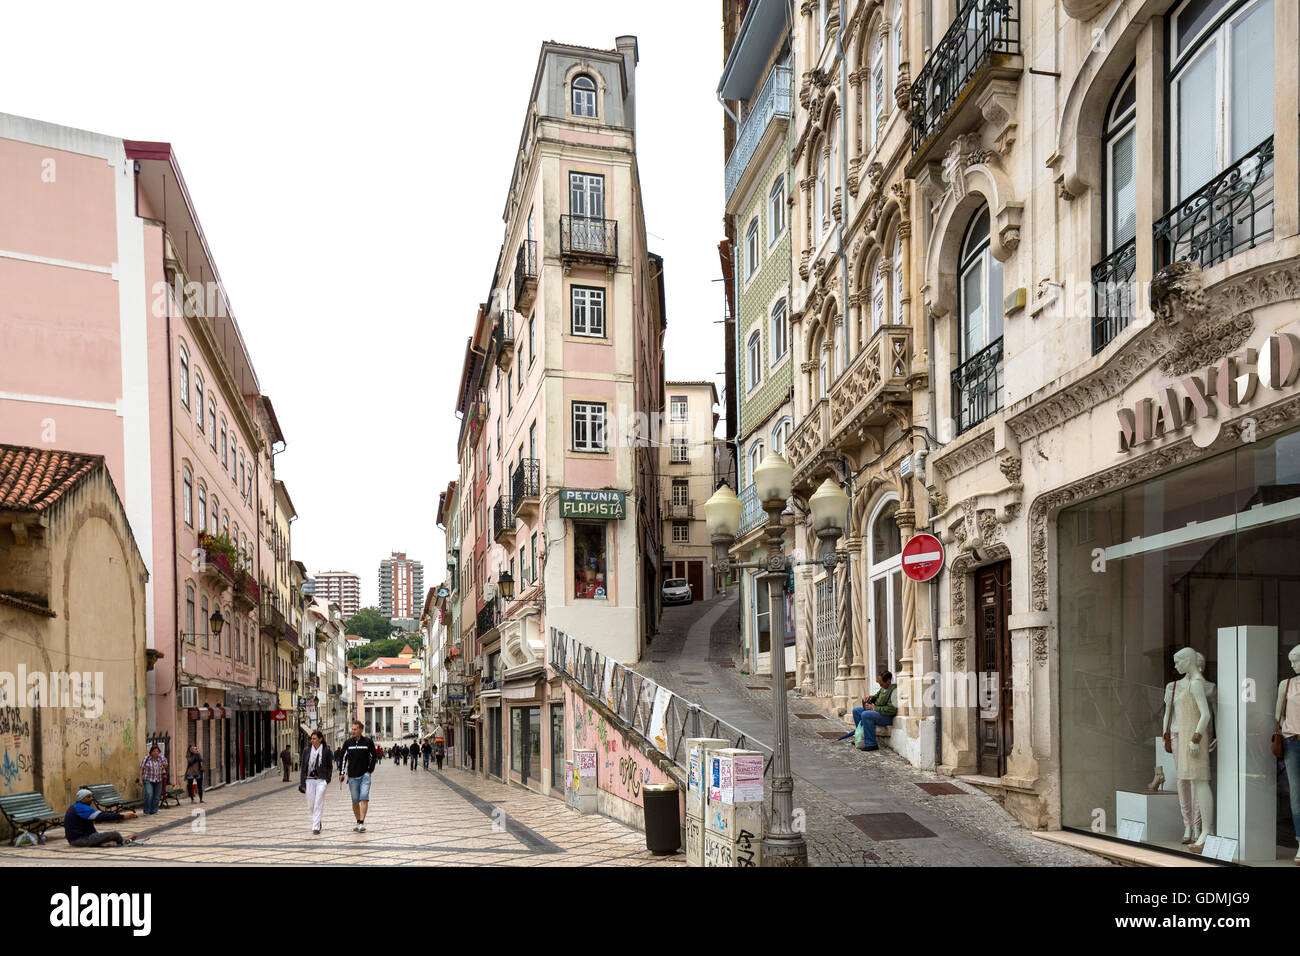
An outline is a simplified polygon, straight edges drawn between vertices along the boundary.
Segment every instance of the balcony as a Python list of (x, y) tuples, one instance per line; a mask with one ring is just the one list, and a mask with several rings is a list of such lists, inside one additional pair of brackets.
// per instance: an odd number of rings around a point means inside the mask
[(1092, 355), (1101, 352), (1133, 319), (1135, 290), (1133, 279), (1136, 268), (1136, 240), (1130, 240), (1092, 267), (1091, 274), (1094, 296), (1094, 313), (1092, 321)]
[(694, 500), (680, 501), (674, 501), (670, 498), (664, 500), (663, 509), (663, 518), (667, 520), (672, 519), (679, 520), (694, 519)]
[(760, 145), (771, 141), (783, 133), (792, 111), (792, 72), (791, 67), (782, 65), (773, 68), (746, 115), (735, 144), (726, 162), (725, 175), (725, 199), (728, 204), (741, 182), (752, 158), (759, 150)]
[(965, 0), (944, 36), (913, 82), (910, 93), (913, 160), (915, 166), (921, 153), (929, 152), (957, 114), (971, 108), (970, 126), (984, 125), (985, 120), (974, 100), (996, 80), (1013, 78), (1021, 72), (1018, 63), (1011, 60), (1020, 53), (1020, 21), (1010, 0)]
[(277, 639), (283, 636), (288, 625), (284, 614), (274, 603), (268, 600), (261, 605), (260, 623), (262, 630)]
[(1175, 207), (1154, 225), (1158, 264), (1162, 266), (1178, 261), (1196, 261), (1204, 269), (1272, 239), (1273, 227), (1274, 139), (1270, 137)]
[(618, 261), (617, 224), (616, 220), (569, 215), (561, 215), (561, 254), (565, 259), (596, 261), (612, 266)]
[(976, 426), (1002, 408), (1002, 378), (1003, 340), (999, 338), (958, 367), (952, 374), (952, 412), (958, 436)]
[(513, 542), (515, 535), (515, 519), (509, 495), (503, 493), (493, 507), (493, 516), (494, 538), (499, 543)]
[(539, 504), (540, 494), (540, 460), (533, 458), (527, 458), (521, 460), (514, 472), (511, 491), (511, 497), (515, 514), (526, 518), (530, 515), (535, 515)]
[(883, 447), (885, 429), (894, 419), (891, 409), (898, 405), (910, 405), (910, 393), (907, 382), (910, 371), (912, 329), (901, 325), (887, 325), (878, 329), (863, 349), (833, 383), (828, 394), (817, 403), (792, 434), (786, 445), (786, 456), (795, 472), (794, 483), (800, 490), (810, 490), (831, 461), (856, 452), (866, 445)]
[(526, 240), (521, 243), (517, 253), (514, 277), (515, 303), (520, 313), (526, 313), (533, 305), (536, 295), (538, 274), (537, 267), (537, 243), (533, 240)]
[(225, 553), (225, 549), (231, 549), (233, 554), (233, 546), (225, 536), (217, 537), (201, 533), (198, 537), (198, 544), (203, 553), (202, 569), (205, 575), (209, 575), (216, 585), (223, 588), (232, 586), (236, 581), (237, 573), (232, 565), (230, 557)]
[(755, 484), (751, 482), (741, 493), (740, 498), (742, 505), (742, 514), (738, 530), (738, 537), (743, 537), (764, 524), (767, 519), (766, 513), (763, 509), (757, 495)]
[(514, 312), (510, 310), (503, 310), (495, 321), (492, 334), (492, 340), (495, 348), (496, 362), (501, 371), (509, 371), (515, 352)]
[(477, 636), (482, 640), (499, 622), (496, 607), (496, 602), (494, 598), (486, 604), (477, 614), (476, 620)]

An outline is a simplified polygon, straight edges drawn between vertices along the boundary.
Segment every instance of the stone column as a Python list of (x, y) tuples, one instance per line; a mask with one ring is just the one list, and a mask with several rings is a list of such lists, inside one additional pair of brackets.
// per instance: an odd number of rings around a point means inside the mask
[(834, 708), (837, 714), (844, 714), (851, 706), (850, 674), (855, 658), (855, 624), (853, 616), (853, 601), (850, 562), (840, 562), (834, 570), (836, 610), (836, 621), (838, 630), (839, 648), (835, 686)]
[(847, 689), (850, 710), (868, 692), (869, 638), (869, 598), (867, 578), (867, 550), (865, 538), (853, 536), (848, 539), (847, 548), (849, 555), (849, 578), (852, 591), (852, 610), (854, 621), (853, 659), (849, 671)]
[[(913, 666), (915, 654), (916, 622), (916, 600), (917, 584), (909, 578), (903, 575), (901, 585), (902, 611), (902, 648), (899, 661), (900, 673), (896, 676), (900, 689), (899, 713), (904, 716), (919, 713), (919, 701), (914, 701), (912, 676), (916, 671)], [(905, 544), (912, 535), (915, 525), (915, 511), (901, 506), (894, 517), (899, 528), (901, 541)], [(905, 484), (908, 479), (901, 479)]]
[(1039, 688), (1034, 685), (1047, 682), (1048, 674), (1047, 664), (1049, 655), (1048, 640), (1050, 617), (1049, 612), (1031, 611), (1023, 614), (1011, 614), (1009, 620), (1012, 650), (1013, 708), (1013, 748), (1008, 756), (1006, 777), (1013, 786), (1028, 789), (1035, 787), (1039, 777), (1038, 753), (1050, 751), (1050, 746), (1040, 746), (1050, 739), (1050, 714), (1037, 704), (1048, 699), (1051, 690), (1045, 686)]

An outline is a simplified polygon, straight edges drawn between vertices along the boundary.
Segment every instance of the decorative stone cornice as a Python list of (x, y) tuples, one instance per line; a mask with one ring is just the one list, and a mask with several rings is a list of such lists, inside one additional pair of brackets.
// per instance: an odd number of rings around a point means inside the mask
[(968, 470), (992, 458), (995, 451), (994, 433), (990, 427), (950, 449), (941, 450), (931, 460), (937, 474), (946, 482), (954, 475)]

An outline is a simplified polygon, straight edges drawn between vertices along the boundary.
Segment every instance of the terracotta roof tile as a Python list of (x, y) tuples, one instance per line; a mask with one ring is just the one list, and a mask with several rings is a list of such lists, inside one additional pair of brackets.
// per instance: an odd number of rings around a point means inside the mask
[(49, 508), (81, 480), (104, 461), (102, 456), (16, 445), (0, 444), (0, 509), (39, 512)]

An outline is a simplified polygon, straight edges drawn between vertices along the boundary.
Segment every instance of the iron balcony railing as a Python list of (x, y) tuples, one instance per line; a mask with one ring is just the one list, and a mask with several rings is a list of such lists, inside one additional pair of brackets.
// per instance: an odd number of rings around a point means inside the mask
[(476, 619), (477, 634), (480, 639), (495, 627), (499, 621), (495, 598), (487, 603), (477, 614)]
[(758, 498), (755, 484), (752, 482), (741, 492), (742, 514), (738, 530), (738, 535), (743, 536), (763, 524), (767, 519), (766, 513), (763, 509)]
[(1274, 140), (1271, 136), (1176, 206), (1155, 224), (1154, 233), (1161, 265), (1190, 260), (1206, 268), (1273, 238)]
[(694, 500), (680, 501), (675, 501), (671, 498), (665, 498), (663, 508), (663, 516), (667, 519), (694, 519)]
[(590, 696), (602, 701), (617, 714), (620, 721), (641, 735), (682, 770), (689, 772), (686, 740), (695, 737), (714, 737), (730, 740), (734, 747), (761, 752), (765, 760), (765, 776), (771, 773), (772, 749), (701, 707), (669, 691), (656, 709), (656, 701), (660, 699), (660, 685), (619, 663), (615, 662), (552, 626), (549, 630), (549, 663), (554, 670), (577, 683)]
[(515, 470), (512, 482), (512, 498), (515, 511), (518, 512), (526, 501), (530, 499), (536, 499), (540, 497), (540, 460), (533, 458), (522, 459)]
[(503, 310), (499, 315), (494, 325), (492, 335), (499, 355), (506, 348), (513, 346), (514, 340), (514, 312), (510, 310)]
[(493, 507), (494, 538), (499, 540), (503, 535), (513, 535), (515, 528), (514, 510), (511, 505), (511, 497), (507, 494), (502, 494)]
[(520, 245), (517, 253), (514, 277), (516, 290), (522, 289), (528, 281), (535, 282), (537, 277), (536, 244), (535, 240), (524, 240)]
[(788, 120), (791, 116), (793, 100), (792, 91), (792, 70), (790, 66), (778, 65), (771, 70), (762, 88), (746, 116), (725, 166), (725, 201), (729, 201), (766, 131), (775, 119)]
[(957, 435), (965, 432), (998, 411), (1001, 407), (1003, 340), (999, 338), (966, 361), (952, 373), (952, 406)]
[(1136, 240), (1130, 239), (1105, 258), (1091, 268), (1091, 276), (1094, 298), (1094, 312), (1092, 322), (1092, 351), (1094, 355), (1103, 350), (1133, 319), (1135, 289), (1133, 280), (1136, 267)]
[(1020, 53), (1020, 21), (1010, 0), (965, 0), (948, 30), (913, 82), (910, 97), (913, 152), (918, 151), (929, 135), (942, 125), (972, 79), (994, 55), (1012, 55)]
[(616, 260), (618, 256), (617, 231), (617, 221), (613, 220), (563, 214), (561, 218), (561, 253), (568, 256)]

